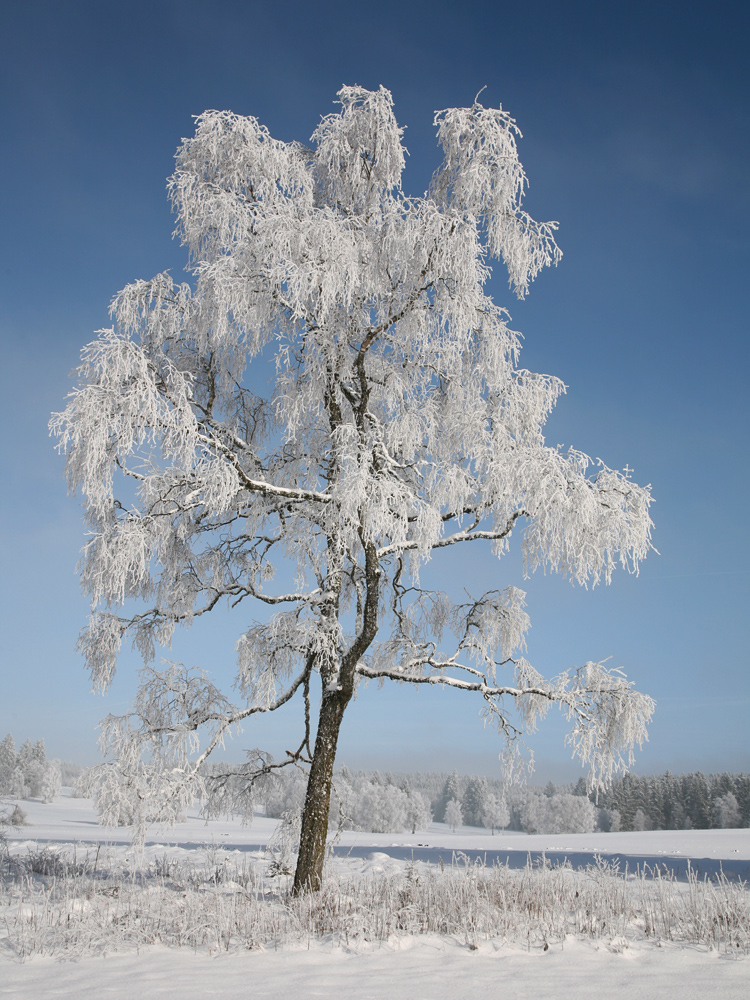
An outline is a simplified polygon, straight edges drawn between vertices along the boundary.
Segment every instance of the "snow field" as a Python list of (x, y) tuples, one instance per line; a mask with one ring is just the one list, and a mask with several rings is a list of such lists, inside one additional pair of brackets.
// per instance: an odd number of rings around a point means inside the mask
[(223, 954), (215, 956), (156, 946), (131, 954), (121, 954), (62, 963), (46, 957), (22, 964), (1, 962), (0, 996), (20, 1000), (171, 1000), (210, 1000), (214, 998), (241, 997), (250, 1000), (328, 1000), (337, 996), (351, 1000), (496, 1000), (652, 1000), (746, 1000), (748, 993), (748, 962), (730, 960), (718, 953), (675, 945), (633, 947), (617, 953), (588, 942), (569, 940), (562, 946), (551, 945), (547, 952), (487, 942), (474, 952), (448, 939), (428, 935), (419, 939), (402, 939), (365, 953), (322, 945), (279, 951)]
[[(552, 852), (571, 855), (616, 854), (632, 858), (662, 858), (668, 865), (672, 859), (686, 858), (722, 861), (725, 869), (733, 862), (750, 862), (750, 829), (673, 830), (602, 832), (583, 834), (532, 834), (504, 830), (493, 835), (487, 829), (462, 826), (454, 834), (445, 824), (431, 823), (427, 830), (409, 834), (345, 831), (335, 837), (338, 848), (367, 853), (371, 850), (396, 850), (400, 853), (430, 849), (440, 850), (448, 860), (453, 851), (499, 853)], [(123, 846), (129, 843), (129, 828), (100, 826), (91, 799), (72, 797), (72, 788), (64, 787), (61, 796), (50, 805), (31, 799), (20, 803), (27, 816), (27, 824), (8, 833), (17, 849), (26, 842), (108, 843)], [(185, 845), (193, 848), (213, 843), (245, 849), (265, 848), (277, 830), (278, 821), (256, 814), (251, 827), (231, 817), (205, 821), (196, 806), (187, 810), (185, 820), (168, 829), (151, 828), (148, 837), (152, 847), (158, 845), (158, 837), (164, 845)]]
[(403, 938), (434, 934), (449, 938), (474, 951), (483, 942), (506, 942), (542, 950), (572, 937), (590, 939), (620, 951), (638, 941), (680, 941), (738, 955), (750, 953), (750, 897), (742, 885), (723, 878), (713, 882), (694, 875), (684, 884), (656, 872), (629, 876), (598, 856), (581, 872), (566, 864), (528, 864), (523, 870), (466, 861), (444, 866), (398, 861), (376, 850), (367, 858), (332, 858), (321, 892), (299, 898), (291, 898), (289, 875), (276, 875), (267, 853), (231, 851), (216, 847), (201, 851), (152, 851), (139, 870), (123, 863), (114, 852), (100, 848), (83, 855), (70, 849), (45, 847), (9, 856), (1, 901), (6, 927), (4, 945), (21, 960), (44, 955), (70, 958), (89, 954), (132, 950), (155, 944), (209, 952), (280, 949), (318, 944), (357, 950)]
[[(288, 875), (275, 874), (267, 844), (277, 824), (259, 816), (251, 829), (227, 820), (204, 825), (193, 812), (160, 843), (148, 844), (139, 860), (125, 841), (127, 831), (98, 828), (90, 801), (67, 798), (50, 805), (24, 802), (31, 824), (6, 845), (0, 904), (0, 996), (21, 1000), (58, 997), (131, 999), (134, 990), (146, 999), (171, 996), (197, 1000), (241, 989), (252, 998), (352, 996), (355, 1000), (491, 996), (610, 997), (747, 997), (750, 984), (750, 893), (738, 880), (672, 879), (658, 869), (638, 872), (596, 855), (602, 836), (616, 849), (676, 859), (685, 847), (693, 857), (746, 857), (750, 830), (545, 837), (482, 834), (467, 828), (454, 835), (438, 823), (419, 836), (345, 833), (328, 865), (321, 894), (293, 900)], [(503, 845), (518, 850), (522, 841), (531, 849), (590, 851), (583, 869), (541, 860), (520, 867), (476, 862), (466, 852)], [(409, 849), (444, 848), (442, 865), (408, 858)], [(285, 858), (277, 853), (275, 870), (283, 869)]]

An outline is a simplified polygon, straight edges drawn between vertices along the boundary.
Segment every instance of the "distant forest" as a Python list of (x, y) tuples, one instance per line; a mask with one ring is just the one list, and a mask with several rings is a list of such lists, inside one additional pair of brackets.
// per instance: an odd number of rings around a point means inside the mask
[[(423, 773), (355, 771), (342, 766), (335, 774), (330, 819), (332, 829), (357, 829), (375, 832), (423, 831), (434, 821), (446, 823), (452, 828), (469, 826), (537, 833), (586, 833), (595, 831), (664, 830), (750, 827), (750, 774), (740, 773), (639, 776), (632, 774), (616, 779), (610, 789), (595, 796), (587, 792), (585, 780), (558, 786), (551, 782), (543, 787), (508, 785), (497, 779), (451, 773)], [(102, 789), (81, 766), (47, 758), (43, 740), (25, 742), (17, 752), (11, 734), (0, 741), (0, 796), (9, 799), (38, 798), (48, 802), (57, 797), (61, 786), (77, 784), (78, 795), (102, 797)], [(279, 773), (248, 790), (247, 815), (259, 807), (270, 817), (293, 819), (299, 813), (307, 786), (304, 773)], [(205, 770), (207, 779), (213, 773), (235, 770), (231, 765), (213, 765)], [(131, 822), (131, 810), (121, 808), (120, 823)], [(243, 783), (241, 768), (236, 768), (235, 781)]]
[[(616, 780), (607, 792), (589, 796), (584, 778), (574, 785), (535, 787), (504, 784), (501, 780), (450, 773), (420, 773), (353, 771), (343, 767), (335, 775), (331, 814), (331, 825), (381, 832), (424, 830), (431, 820), (448, 823), (453, 828), (463, 825), (537, 833), (564, 833), (630, 830), (732, 828), (750, 826), (750, 774), (705, 775), (700, 772), (682, 775), (637, 776), (630, 773)], [(264, 795), (267, 815), (280, 817), (298, 809), (305, 789), (303, 776), (294, 774), (277, 779)]]
[(639, 777), (630, 773), (615, 782), (610, 790), (599, 795), (598, 807), (619, 815), (619, 829), (698, 829), (744, 827), (750, 826), (750, 775), (728, 773), (705, 775), (700, 772), (676, 776), (668, 772), (662, 775)]

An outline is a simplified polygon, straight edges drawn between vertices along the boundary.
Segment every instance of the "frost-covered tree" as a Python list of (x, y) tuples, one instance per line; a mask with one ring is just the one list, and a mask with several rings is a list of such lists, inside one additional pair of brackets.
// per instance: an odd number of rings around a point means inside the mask
[[(83, 497), (88, 535), (79, 572), (94, 611), (79, 641), (97, 688), (109, 686), (123, 641), (134, 643), (146, 662), (133, 712), (103, 722), (102, 744), (163, 816), (175, 815), (198, 793), (209, 798), (217, 782), (200, 768), (231, 730), (300, 696), (306, 709), (300, 737), (284, 762), (255, 757), (242, 771), (246, 793), (254, 775), (290, 762), (309, 767), (295, 884), (296, 892), (319, 887), (324, 856), (333, 768), (342, 718), (357, 688), (371, 680), (448, 688), (476, 696), (514, 755), (520, 736), (555, 704), (570, 718), (569, 744), (589, 769), (591, 785), (606, 783), (642, 740), (654, 705), (618, 672), (591, 661), (548, 680), (521, 656), (528, 622), (522, 591), (512, 586), (454, 600), (420, 585), (420, 569), (447, 546), (481, 546), (502, 557), (515, 530), (520, 535), (527, 573), (545, 567), (582, 584), (608, 581), (617, 564), (633, 572), (650, 549), (649, 489), (579, 452), (549, 446), (543, 435), (545, 419), (565, 387), (559, 379), (519, 368), (520, 336), (485, 290), (492, 259), (502, 261), (519, 298), (542, 268), (559, 260), (553, 223), (536, 223), (522, 208), (527, 179), (517, 155), (517, 125), (505, 111), (480, 105), (442, 111), (434, 118), (443, 158), (422, 198), (403, 191), (404, 148), (388, 90), (341, 89), (340, 110), (321, 119), (309, 146), (275, 140), (255, 118), (208, 110), (179, 149), (169, 190), (193, 280), (178, 285), (167, 273), (126, 286), (112, 301), (113, 325), (83, 349), (76, 390), (50, 426), (67, 458), (68, 483)], [(237, 608), (245, 624), (254, 605), (274, 613), (245, 627), (237, 641), (236, 697), (218, 689), (208, 676), (177, 664), (154, 667), (155, 648), (223, 602)], [(275, 590), (274, 571), (291, 565), (295, 583)]]
[(18, 754), (18, 766), (22, 774), (25, 788), (25, 797), (35, 798), (42, 797), (42, 789), (48, 767), (45, 748), (43, 740), (39, 740), (32, 744), (31, 740), (27, 739), (22, 745)]
[(602, 808), (599, 811), (597, 826), (603, 832), (618, 832), (621, 828), (621, 817), (619, 811), (615, 809)]
[[(357, 813), (357, 803), (358, 795), (352, 775), (346, 767), (342, 767), (334, 777), (332, 788), (333, 801), (332, 806), (332, 814), (329, 818), (329, 827), (334, 824), (337, 829), (353, 829), (355, 825), (355, 817)], [(300, 813), (304, 800), (304, 789), (300, 803)]]
[(530, 834), (540, 832), (543, 828), (546, 817), (546, 799), (540, 792), (524, 789), (523, 793), (517, 797), (518, 824), (521, 830)]
[(736, 796), (732, 792), (729, 792), (716, 798), (713, 805), (713, 814), (715, 826), (721, 828), (735, 828), (741, 826), (741, 815)]
[(589, 833), (595, 829), (598, 811), (592, 802), (586, 797), (557, 792), (551, 797), (546, 797), (546, 819), (544, 827), (538, 832), (549, 833)]
[(635, 831), (644, 831), (652, 829), (653, 826), (650, 818), (640, 806), (635, 813), (632, 822), (632, 829)]
[(46, 764), (42, 775), (39, 790), (39, 796), (44, 803), (51, 803), (59, 796), (62, 785), (62, 772), (59, 760), (49, 760)]
[(368, 782), (360, 789), (356, 806), (355, 822), (359, 829), (377, 833), (400, 832), (406, 830), (408, 819), (408, 801), (406, 793), (395, 785)]
[(496, 829), (500, 829), (506, 827), (510, 821), (510, 813), (504, 796), (495, 794), (494, 792), (488, 792), (484, 800), (484, 804), (482, 816), (482, 823), (485, 827), (489, 827), (493, 835)]
[(457, 828), (463, 824), (463, 812), (459, 801), (455, 799), (451, 799), (447, 804), (445, 810), (445, 823), (450, 827), (453, 832), (456, 832)]
[(60, 761), (47, 759), (44, 741), (38, 739), (34, 744), (29, 738), (24, 742), (17, 755), (12, 735), (8, 734), (0, 743), (0, 794), (18, 798), (41, 798), (44, 803), (52, 802), (59, 794), (62, 782), (62, 774)]
[(38, 743), (34, 744), (28, 737), (21, 746), (18, 752), (17, 759), (17, 764), (24, 770), (35, 764), (42, 764), (46, 762), (46, 751), (40, 755), (40, 748)]
[[(266, 794), (265, 805), (266, 814), (271, 817), (279, 818), (286, 814), (300, 812), (304, 803), (306, 784), (303, 774), (296, 769), (292, 774), (287, 773), (282, 780), (275, 781)], [(351, 817), (352, 811), (351, 806), (346, 814)], [(342, 784), (348, 788), (347, 782), (345, 780)], [(347, 800), (347, 805), (351, 805)]]
[(461, 780), (456, 769), (446, 778), (438, 805), (436, 819), (443, 822), (445, 814), (445, 810), (449, 801), (455, 799), (460, 802), (462, 798)]
[(545, 790), (527, 791), (520, 803), (519, 816), (521, 828), (530, 833), (556, 834), (561, 833), (588, 833), (595, 829), (598, 811), (591, 801), (585, 797), (558, 792), (548, 796)]
[(413, 834), (418, 831), (425, 830), (430, 824), (432, 820), (432, 812), (428, 800), (421, 792), (411, 789), (407, 790), (407, 810), (406, 815), (407, 829)]
[(469, 825), (481, 826), (485, 803), (489, 790), (487, 779), (483, 777), (472, 777), (468, 783), (462, 801), (462, 805), (465, 822)]
[(8, 795), (12, 794), (11, 790), (14, 782), (14, 775), (17, 765), (17, 757), (14, 740), (12, 734), (7, 734), (5, 738), (0, 742), (0, 795)]

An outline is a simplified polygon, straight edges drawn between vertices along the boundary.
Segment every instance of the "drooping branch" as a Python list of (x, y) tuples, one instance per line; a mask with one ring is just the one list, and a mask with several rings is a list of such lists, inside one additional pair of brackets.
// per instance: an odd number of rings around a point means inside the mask
[[(475, 524), (481, 523), (477, 519), (472, 526), (431, 543), (430, 548), (435, 549), (446, 547), (464, 542), (481, 540), (490, 541), (501, 541), (509, 536), (518, 517), (525, 516), (525, 511), (519, 510), (510, 517), (504, 528), (497, 530), (476, 530)], [(386, 545), (378, 549), (378, 554), (380, 558), (404, 551), (412, 551), (420, 548), (420, 543), (415, 540), (404, 543)], [(449, 520), (454, 519), (457, 515), (451, 514), (446, 518)]]
[(316, 491), (289, 487), (279, 486), (272, 483), (253, 479), (244, 472), (238, 458), (223, 442), (199, 433), (196, 438), (209, 448), (218, 450), (230, 463), (237, 473), (244, 488), (251, 492), (267, 496), (276, 497), (291, 501), (314, 501), (324, 503), (331, 503), (334, 498), (330, 495)]
[(402, 670), (370, 668), (362, 664), (357, 665), (356, 673), (365, 678), (375, 680), (388, 679), (403, 683), (451, 687), (459, 690), (476, 692), (485, 697), (500, 697), (507, 696), (515, 698), (533, 695), (551, 700), (556, 701), (548, 688), (521, 688), (514, 686), (501, 686), (489, 684), (485, 679), (474, 682), (444, 674), (418, 674), (411, 671), (421, 667), (437, 670), (457, 669), (475, 674), (479, 673), (474, 669), (450, 660), (440, 660), (430, 657), (421, 660), (409, 661)]
[[(495, 720), (501, 733), (514, 740), (522, 734), (522, 730), (509, 721), (503, 705), (503, 698), (513, 699), (528, 731), (534, 731), (538, 719), (553, 705), (558, 705), (572, 724), (566, 740), (582, 763), (589, 765), (588, 785), (592, 790), (609, 786), (615, 773), (626, 770), (633, 763), (635, 745), (641, 747), (647, 739), (647, 726), (656, 707), (653, 699), (636, 691), (619, 670), (609, 670), (602, 665), (591, 662), (572, 672), (567, 671), (547, 682), (510, 685), (492, 684), (486, 678), (470, 681), (444, 673), (448, 669), (476, 672), (452, 659), (442, 660), (426, 656), (422, 661), (404, 664), (403, 669), (369, 667), (363, 664), (358, 664), (357, 673), (364, 678), (378, 680), (390, 679), (401, 683), (424, 684), (475, 692), (484, 698), (487, 714)], [(536, 681), (544, 679), (524, 661), (516, 663), (519, 678), (529, 677)], [(427, 674), (415, 672), (420, 668), (443, 672)]]
[[(207, 111), (179, 150), (170, 189), (195, 286), (176, 286), (168, 274), (129, 286), (112, 303), (116, 325), (83, 350), (78, 387), (50, 426), (65, 454), (68, 482), (83, 498), (91, 533), (81, 563), (81, 579), (95, 609), (81, 644), (98, 688), (110, 683), (124, 635), (129, 634), (146, 662), (183, 626), (225, 604), (270, 608), (237, 639), (236, 701), (180, 668), (145, 673), (134, 715), (110, 722), (102, 734), (142, 806), (150, 799), (183, 805), (204, 779), (203, 769), (231, 729), (302, 694), (305, 725), (278, 763), (257, 750), (243, 767), (213, 774), (221, 803), (283, 765), (311, 765), (304, 840), (317, 860), (296, 885), (319, 885), (338, 730), (358, 678), (432, 685), (477, 694), (509, 743), (556, 703), (570, 716), (572, 748), (603, 781), (642, 738), (653, 706), (619, 675), (594, 663), (547, 681), (520, 657), (528, 624), (522, 592), (510, 587), (455, 606), (444, 595), (419, 589), (419, 564), (442, 548), (483, 540), (500, 558), (519, 518), (524, 518), (524, 569), (551, 568), (583, 584), (609, 578), (616, 563), (633, 572), (650, 548), (650, 490), (603, 466), (590, 478), (588, 456), (546, 446), (544, 424), (564, 387), (561, 380), (519, 369), (520, 336), (485, 292), (491, 258), (504, 260), (521, 297), (541, 267), (559, 261), (553, 224), (536, 224), (521, 208), (527, 178), (517, 156), (515, 123), (503, 109), (452, 109), (435, 117), (445, 158), (424, 198), (411, 198), (400, 187), (405, 155), (389, 92), (347, 86), (340, 91), (341, 112), (322, 119), (310, 149), (276, 140), (253, 118)], [(322, 680), (321, 712), (313, 751), (311, 677)], [(295, 582), (267, 593), (277, 569), (292, 570)], [(269, 363), (273, 389), (258, 395), (260, 368)], [(456, 638), (451, 654), (441, 651), (445, 632)], [(515, 673), (503, 684), (502, 665)]]

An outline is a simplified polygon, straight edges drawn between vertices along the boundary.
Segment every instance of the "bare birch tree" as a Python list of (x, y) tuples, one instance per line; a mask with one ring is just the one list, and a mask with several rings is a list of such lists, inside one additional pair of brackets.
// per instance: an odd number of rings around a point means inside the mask
[[(409, 197), (400, 186), (405, 153), (388, 90), (341, 89), (340, 111), (322, 119), (308, 146), (277, 141), (254, 118), (208, 110), (178, 150), (169, 189), (192, 280), (178, 285), (167, 273), (128, 285), (112, 301), (113, 325), (83, 349), (76, 390), (50, 424), (66, 457), (69, 486), (83, 497), (88, 534), (79, 573), (94, 610), (79, 642), (97, 689), (109, 686), (123, 641), (134, 643), (146, 665), (132, 713), (103, 722), (102, 741), (148, 818), (178, 814), (199, 793), (210, 809), (240, 808), (258, 777), (291, 762), (309, 770), (294, 891), (318, 888), (324, 859), (333, 766), (342, 718), (357, 686), (371, 680), (440, 686), (475, 695), (498, 728), (509, 756), (552, 704), (568, 714), (572, 749), (589, 767), (591, 785), (606, 783), (643, 739), (654, 704), (619, 673), (592, 662), (548, 680), (521, 656), (528, 622), (522, 590), (509, 586), (458, 602), (420, 586), (420, 567), (451, 545), (485, 546), (500, 558), (517, 531), (528, 573), (542, 566), (583, 584), (609, 580), (617, 563), (632, 573), (650, 549), (649, 489), (581, 453), (546, 445), (543, 424), (565, 385), (558, 379), (519, 368), (520, 337), (484, 290), (491, 259), (502, 261), (519, 298), (539, 271), (560, 258), (552, 223), (538, 224), (521, 208), (527, 180), (517, 155), (517, 125), (505, 111), (481, 106), (441, 111), (434, 117), (443, 158), (424, 197)], [(220, 604), (268, 606), (273, 613), (238, 636), (235, 699), (202, 674), (178, 664), (153, 666), (156, 648)], [(304, 726), (286, 759), (273, 762), (265, 754), (226, 772), (202, 767), (229, 732), (299, 696), (304, 704)], [(274, 569), (293, 564), (297, 581), (290, 593), (273, 590)], [(270, 365), (274, 386), (265, 396), (258, 391), (257, 367)]]

